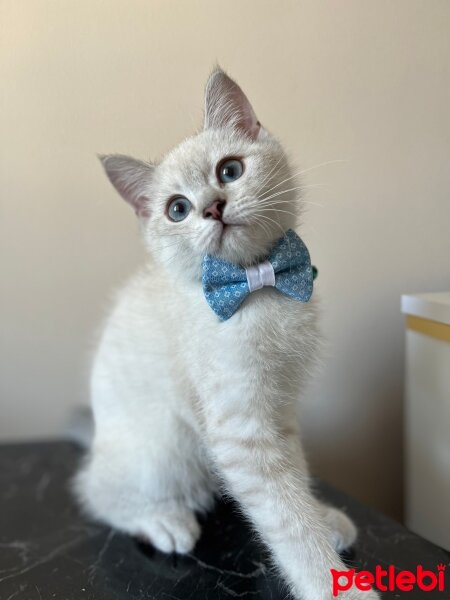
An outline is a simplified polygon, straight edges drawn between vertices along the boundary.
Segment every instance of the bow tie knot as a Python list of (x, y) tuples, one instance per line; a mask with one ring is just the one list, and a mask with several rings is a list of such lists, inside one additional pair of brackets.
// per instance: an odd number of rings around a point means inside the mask
[(245, 269), (246, 273), (247, 281), (250, 293), (266, 286), (275, 286), (275, 272), (272, 264), (268, 260), (257, 265), (249, 267)]
[(249, 294), (266, 286), (272, 286), (285, 295), (302, 302), (306, 302), (310, 299), (313, 288), (313, 269), (311, 265), (309, 253), (304, 243), (293, 230), (288, 230), (278, 241), (267, 260), (259, 264), (245, 268), (216, 257), (208, 255), (204, 257), (202, 280), (205, 298), (212, 309), (222, 321), (226, 320), (234, 314)]

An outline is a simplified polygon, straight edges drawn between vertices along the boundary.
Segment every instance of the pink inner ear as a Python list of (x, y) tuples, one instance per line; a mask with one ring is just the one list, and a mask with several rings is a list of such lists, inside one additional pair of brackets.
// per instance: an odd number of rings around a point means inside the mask
[(146, 190), (151, 179), (154, 168), (151, 164), (123, 155), (101, 155), (100, 159), (107, 175), (112, 184), (122, 197), (127, 202), (133, 207), (137, 215), (143, 217), (149, 217), (149, 200), (146, 194)]
[(224, 72), (219, 69), (212, 74), (207, 84), (205, 98), (205, 128), (235, 127), (240, 130), (253, 139), (257, 139), (261, 126), (250, 103), (241, 88), (229, 77)]
[(232, 87), (231, 98), (232, 96), (232, 103), (239, 114), (239, 117), (236, 123), (236, 126), (243, 131), (253, 139), (256, 139), (259, 133), (261, 126), (251, 105), (246, 96), (239, 86), (234, 81), (230, 80)]
[(140, 196), (134, 200), (132, 204), (135, 210), (136, 215), (143, 218), (148, 218), (150, 215), (149, 200), (144, 196)]
[(254, 119), (250, 117), (246, 118), (243, 128), (246, 133), (254, 140), (256, 140), (260, 131), (261, 127), (260, 122), (256, 118), (253, 112)]

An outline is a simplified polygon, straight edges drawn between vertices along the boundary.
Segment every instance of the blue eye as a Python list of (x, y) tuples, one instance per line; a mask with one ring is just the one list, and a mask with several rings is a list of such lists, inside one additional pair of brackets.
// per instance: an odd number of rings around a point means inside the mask
[(171, 221), (178, 222), (184, 220), (188, 215), (191, 209), (192, 205), (190, 201), (187, 198), (179, 196), (171, 200), (168, 206), (167, 213)]
[(228, 183), (236, 180), (242, 176), (244, 169), (243, 164), (240, 160), (234, 159), (228, 159), (219, 164), (217, 175), (220, 182), (224, 183)]

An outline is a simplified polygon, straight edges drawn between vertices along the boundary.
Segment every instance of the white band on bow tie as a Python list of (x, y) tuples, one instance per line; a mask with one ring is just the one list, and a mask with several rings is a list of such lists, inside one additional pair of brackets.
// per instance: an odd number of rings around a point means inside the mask
[(268, 260), (255, 266), (252, 266), (245, 269), (246, 273), (249, 290), (251, 292), (258, 290), (265, 286), (275, 286), (275, 273), (272, 265)]

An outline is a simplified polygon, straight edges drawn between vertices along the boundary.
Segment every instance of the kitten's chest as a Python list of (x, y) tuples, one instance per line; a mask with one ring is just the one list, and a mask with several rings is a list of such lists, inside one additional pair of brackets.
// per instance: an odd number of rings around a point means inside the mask
[(286, 297), (276, 290), (270, 288), (260, 290), (249, 297), (247, 304), (242, 307), (241, 312), (236, 314), (236, 320), (230, 328), (232, 335), (236, 335), (242, 342), (253, 348), (261, 345), (272, 348), (273, 352), (283, 351), (302, 345), (306, 334), (310, 333), (311, 329), (315, 324), (315, 312), (313, 307), (314, 303), (305, 303)]
[(297, 356), (306, 349), (316, 335), (315, 300), (305, 303), (291, 299), (270, 287), (252, 293), (241, 306), (228, 320), (221, 322), (207, 304), (202, 294), (191, 295), (192, 319), (192, 326), (187, 329), (184, 339), (192, 354), (202, 361), (216, 360), (230, 362), (251, 361), (259, 357), (263, 360), (276, 363), (280, 360), (287, 361), (292, 354)]

